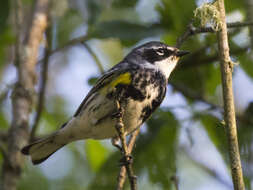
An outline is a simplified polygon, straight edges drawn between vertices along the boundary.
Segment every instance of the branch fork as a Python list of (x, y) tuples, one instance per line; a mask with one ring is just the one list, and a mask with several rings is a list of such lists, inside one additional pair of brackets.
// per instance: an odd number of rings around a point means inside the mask
[[(131, 190), (137, 190), (137, 178), (134, 174), (132, 166), (133, 160), (133, 158), (130, 153), (131, 152), (130, 148), (128, 149), (126, 138), (126, 135), (123, 121), (122, 117), (123, 118), (124, 111), (121, 106), (120, 103), (120, 102), (117, 98), (116, 102), (117, 114), (116, 112), (115, 117), (117, 120), (115, 127), (117, 131), (119, 138), (119, 139), (121, 142), (121, 148), (116, 142), (118, 141), (115, 139), (112, 140), (114, 146), (118, 148), (120, 151), (123, 157), (122, 158), (120, 161), (121, 166), (125, 167), (125, 169), (127, 173), (131, 188)], [(118, 184), (122, 184), (120, 186), (118, 185), (117, 189), (119, 190), (123, 188), (124, 180), (125, 176), (124, 172), (122, 172), (123, 169), (121, 168), (118, 178)], [(122, 182), (123, 180), (123, 184)]]

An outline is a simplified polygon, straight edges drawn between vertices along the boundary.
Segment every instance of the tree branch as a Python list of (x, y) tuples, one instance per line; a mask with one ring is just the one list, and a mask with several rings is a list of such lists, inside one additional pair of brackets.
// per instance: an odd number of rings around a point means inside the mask
[(132, 163), (132, 158), (128, 149), (126, 141), (126, 135), (123, 122), (123, 117), (124, 111), (121, 106), (119, 100), (116, 100), (117, 111), (118, 113), (117, 118), (117, 122), (115, 127), (118, 133), (121, 143), (122, 147), (121, 148), (121, 152), (123, 156), (122, 164), (126, 169), (127, 175), (128, 173), (128, 177), (130, 184), (131, 190), (137, 190), (137, 186), (136, 177), (133, 172)]
[[(83, 44), (81, 43), (85, 42), (90, 39), (90, 36), (88, 35), (83, 35), (85, 36), (81, 36), (73, 39), (69, 41), (60, 47), (57, 48), (53, 50), (51, 50), (50, 55), (50, 56), (67, 48), (74, 45), (79, 44)], [(45, 57), (40, 60), (37, 62), (43, 62), (45, 58)]]
[(225, 18), (225, 13), (224, 0), (218, 0), (218, 8), (220, 12), (220, 17), (222, 24), (221, 28), (217, 35), (218, 39), (219, 50), (220, 56), (220, 62), (222, 82), (223, 93), (224, 109), (224, 116), (225, 118), (227, 135), (229, 148), (230, 164), (232, 175), (233, 182), (235, 190), (243, 190), (245, 189), (244, 185), (243, 176), (239, 151), (237, 136), (236, 119), (234, 107), (234, 102), (232, 84), (232, 72), (233, 68), (232, 63), (230, 59), (229, 52), (228, 38), (227, 33), (227, 28)]
[[(219, 55), (217, 54), (207, 57), (202, 58), (201, 54), (204, 54), (205, 52), (205, 50), (201, 51), (199, 51), (191, 53), (191, 55), (187, 56), (183, 63), (182, 63), (177, 66), (178, 69), (184, 69), (196, 67), (212, 63), (219, 60)], [(233, 49), (230, 51), (231, 55), (237, 55), (243, 53), (245, 53), (250, 47), (251, 46), (246, 46), (241, 48)], [(193, 60), (195, 61), (192, 61)]]
[[(180, 48), (184, 42), (185, 41), (190, 37), (197, 34), (202, 33), (212, 33), (217, 32), (211, 27), (201, 27), (197, 28), (193, 26), (192, 21), (187, 27), (187, 29), (183, 35), (178, 38), (177, 42), (176, 47)], [(247, 22), (239, 22), (227, 23), (227, 27), (230, 28), (236, 28), (241, 27), (252, 26), (253, 24), (253, 22), (249, 22), (245, 21)]]
[(93, 58), (101, 74), (105, 73), (104, 72), (104, 70), (103, 66), (99, 60), (97, 56), (86, 42), (84, 42), (82, 43), (88, 52)]
[[(125, 182), (126, 176), (126, 169), (123, 165), (122, 167), (121, 165), (120, 170), (118, 177), (117, 190), (122, 190)], [(136, 141), (138, 135), (140, 131), (140, 128), (138, 129), (132, 133), (128, 143), (128, 151), (130, 155), (132, 151)]]
[(34, 140), (36, 131), (37, 131), (38, 125), (40, 120), (44, 105), (46, 90), (47, 81), (48, 75), (48, 70), (49, 60), (52, 44), (51, 45), (52, 41), (51, 27), (48, 27), (46, 31), (46, 41), (47, 41), (45, 49), (45, 56), (44, 61), (42, 65), (41, 76), (41, 83), (38, 97), (38, 101), (35, 118), (34, 121), (30, 135), (30, 142), (32, 142)]
[(90, 36), (88, 35), (84, 35), (79, 37), (78, 37), (71, 40), (66, 43), (60, 47), (57, 48), (51, 51), (50, 54), (51, 55), (60, 51), (62, 51), (62, 50), (74, 45), (79, 44), (77, 43), (82, 43), (88, 40), (89, 38), (90, 40)]
[(45, 29), (47, 25), (48, 3), (50, 2), (47, 0), (37, 0), (34, 9), (35, 9), (33, 19), (32, 25), (29, 29), (29, 35), (27, 40), (23, 43), (21, 39), (22, 34), (21, 29), (23, 22), (20, 16), (23, 12), (22, 7), (22, 0), (15, 0), (15, 10), (16, 30), (17, 38), (16, 45), (15, 62), (17, 67), (18, 75), (18, 80), (14, 88), (12, 95), (12, 121), (11, 126), (8, 132), (8, 142), (7, 161), (4, 162), (3, 171), (3, 190), (16, 190), (17, 183), (20, 177), (24, 161), (24, 157), (22, 156), (20, 151), (21, 147), (27, 144), (28, 138), (29, 138), (28, 131), (29, 116), (32, 108), (33, 98), (34, 86), (36, 82), (36, 77), (35, 68), (37, 61), (38, 49)]

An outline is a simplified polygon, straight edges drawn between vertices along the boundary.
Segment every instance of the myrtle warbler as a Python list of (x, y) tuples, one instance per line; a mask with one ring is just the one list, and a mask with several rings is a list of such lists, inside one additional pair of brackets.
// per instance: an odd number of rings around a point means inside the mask
[(59, 149), (70, 142), (82, 139), (103, 139), (117, 137), (117, 132), (115, 128), (116, 121), (115, 114), (117, 110), (115, 97), (119, 97), (121, 106), (124, 110), (123, 119), (126, 134), (131, 133), (141, 125), (161, 103), (165, 97), (167, 82), (171, 72), (175, 67), (180, 57), (187, 54), (187, 51), (181, 51), (174, 47), (170, 47), (164, 43), (153, 41), (137, 47), (130, 52), (123, 60), (108, 71), (104, 73), (87, 95), (71, 119), (67, 122), (57, 131), (48, 137), (26, 146), (22, 150), (22, 154), (30, 155), (34, 164), (38, 164), (42, 162)]

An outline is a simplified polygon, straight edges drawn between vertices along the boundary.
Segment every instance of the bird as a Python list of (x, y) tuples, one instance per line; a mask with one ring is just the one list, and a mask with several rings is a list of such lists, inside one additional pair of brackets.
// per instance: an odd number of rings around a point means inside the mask
[(137, 47), (127, 54), (124, 59), (106, 72), (99, 78), (92, 89), (88, 93), (75, 113), (67, 122), (63, 124), (59, 130), (48, 136), (25, 146), (20, 151), (25, 155), (30, 155), (33, 164), (39, 164), (45, 160), (62, 147), (74, 141), (86, 139), (94, 139), (98, 140), (119, 137), (115, 128), (117, 118), (113, 115), (117, 112), (116, 100), (120, 100), (120, 104), (124, 112), (122, 119), (124, 126), (125, 135), (130, 134), (141, 126), (161, 104), (165, 96), (169, 77), (181, 57), (189, 53), (188, 51), (179, 50), (178, 48), (169, 46), (163, 42), (157, 41), (151, 41)]

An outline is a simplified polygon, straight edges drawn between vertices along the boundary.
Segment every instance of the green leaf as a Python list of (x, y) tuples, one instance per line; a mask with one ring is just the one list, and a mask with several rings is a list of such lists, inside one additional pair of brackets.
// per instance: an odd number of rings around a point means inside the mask
[(120, 8), (118, 9), (111, 8), (107, 9), (104, 9), (99, 18), (97, 21), (97, 23), (105, 22), (109, 22), (115, 20), (122, 20), (135, 23), (139, 23), (140, 18), (135, 9), (129, 8)]
[(252, 78), (253, 78), (253, 61), (250, 57), (252, 54), (252, 52), (248, 53), (244, 53), (238, 56), (238, 58), (240, 65), (247, 74)]
[(183, 69), (178, 68), (178, 71), (173, 72), (170, 79), (173, 82), (177, 84), (182, 84), (183, 87), (192, 91), (199, 94), (199, 95), (203, 95), (204, 94), (205, 80), (203, 80), (202, 69), (199, 67), (189, 67), (191, 68)]
[(91, 77), (88, 79), (88, 83), (90, 86), (94, 86), (98, 79), (98, 77)]
[(196, 94), (203, 97), (207, 97), (209, 99), (213, 99), (217, 88), (221, 83), (221, 79), (219, 65), (215, 64), (216, 55), (212, 52), (207, 52), (208, 50), (211, 51), (208, 47), (198, 47), (198, 50), (193, 50), (189, 56), (187, 56), (180, 61), (177, 68), (178, 70), (172, 73), (172, 77), (170, 79), (176, 84), (183, 84), (184, 88), (192, 91)]
[(121, 41), (118, 39), (112, 38), (107, 39), (101, 40), (100, 45), (99, 45), (102, 51), (106, 56), (108, 60), (109, 63), (110, 61), (109, 67), (110, 67), (121, 61), (124, 57), (123, 47)]
[(22, 0), (22, 2), (26, 5), (30, 5), (35, 2), (34, 1), (34, 0)]
[(157, 25), (151, 25), (149, 26), (141, 24), (132, 23), (127, 21), (119, 20), (115, 20), (113, 21), (109, 21), (101, 22), (90, 28), (89, 33), (92, 37), (101, 39), (106, 38), (119, 38), (120, 40), (124, 40), (130, 42), (136, 42), (144, 38), (154, 36), (162, 33), (162, 32), (161, 28)]
[(95, 177), (89, 185), (90, 186), (86, 189), (92, 190), (111, 189), (115, 189), (115, 176), (117, 176), (119, 171), (119, 167), (117, 167), (117, 166), (119, 162), (120, 156), (119, 152), (114, 152), (116, 153), (111, 154), (106, 160), (102, 166), (101, 164), (100, 170), (96, 172), (96, 176)]
[(237, 10), (244, 11), (245, 9), (243, 8), (245, 8), (244, 4), (240, 1), (236, 0), (224, 0), (225, 4), (226, 11), (227, 13)]
[[(252, 185), (251, 186), (252, 181), (251, 183), (252, 179), (252, 176), (246, 176), (245, 172), (246, 173), (245, 171), (243, 178), (245, 185), (246, 189), (249, 189), (247, 190), (251, 189)], [(251, 163), (248, 164), (251, 165)]]
[[(188, 1), (183, 0), (179, 0), (175, 1), (171, 0), (162, 0), (157, 6), (157, 10), (160, 15), (161, 20), (160, 21), (161, 23), (164, 27), (176, 32), (183, 31), (186, 27), (190, 20), (193, 16), (193, 11), (196, 5), (194, 0), (186, 0)], [(182, 12), (182, 8), (183, 6), (183, 10)]]
[(99, 1), (93, 0), (86, 0), (88, 15), (88, 24), (90, 25), (94, 25), (92, 24), (96, 23), (97, 19), (101, 13), (102, 11), (101, 1), (99, 4)]
[(9, 126), (8, 122), (5, 115), (1, 110), (0, 113), (0, 129), (2, 130), (3, 129), (7, 129)]
[(9, 15), (10, 5), (10, 1), (1, 1), (0, 12), (0, 33), (1, 33), (6, 29), (7, 21)]
[(85, 144), (85, 148), (88, 162), (91, 167), (91, 169), (95, 172), (97, 172), (106, 160), (107, 156), (108, 156), (108, 152), (106, 148), (98, 141), (94, 140), (86, 140)]
[(82, 24), (83, 20), (79, 13), (80, 12), (78, 12), (74, 10), (70, 9), (63, 15), (65, 16), (60, 17), (60, 19), (57, 26), (58, 26), (58, 34), (56, 35), (57, 37), (58, 42), (57, 46), (60, 46), (64, 44), (69, 41), (70, 38), (72, 33), (76, 28)]
[(25, 190), (34, 189), (36, 186), (36, 190), (44, 190), (49, 189), (50, 185), (49, 181), (37, 168), (36, 170), (33, 166), (33, 169), (26, 167), (23, 175), (22, 176), (21, 180), (19, 181), (17, 189), (20, 190)]
[(6, 51), (7, 47), (15, 42), (15, 37), (11, 29), (12, 28), (6, 27), (5, 27), (2, 32), (1, 30), (0, 41), (0, 70), (2, 66), (3, 65), (7, 62), (5, 62), (6, 56)]
[(137, 4), (138, 0), (126, 0), (128, 1), (124, 0), (113, 0), (112, 5), (113, 7), (118, 8), (124, 8), (122, 7), (126, 8), (130, 8), (133, 7)]
[(164, 111), (160, 109), (155, 112), (147, 123), (148, 127), (148, 132), (149, 133), (145, 134), (146, 139), (142, 141), (142, 143), (137, 142), (137, 148), (135, 158), (135, 165), (139, 171), (147, 167), (150, 181), (155, 184), (160, 183), (164, 189), (171, 189), (172, 185), (170, 178), (176, 175), (176, 153), (178, 141), (178, 137), (179, 125), (173, 114), (167, 110)]

